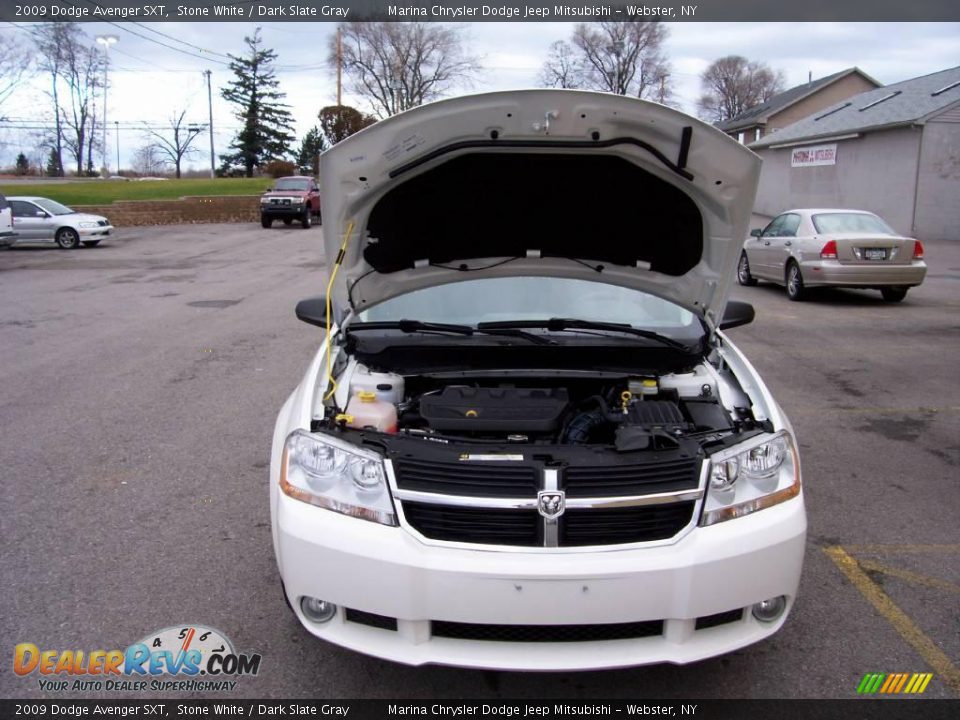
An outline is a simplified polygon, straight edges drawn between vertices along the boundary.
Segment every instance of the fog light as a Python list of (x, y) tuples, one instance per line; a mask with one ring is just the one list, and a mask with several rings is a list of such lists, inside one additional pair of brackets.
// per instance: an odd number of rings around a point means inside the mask
[(301, 597), (301, 609), (305, 616), (311, 621), (315, 623), (326, 623), (334, 617), (337, 609), (336, 605), (326, 601), (308, 596)]
[(787, 606), (785, 595), (764, 600), (753, 605), (752, 612), (753, 616), (759, 621), (768, 623), (777, 620), (782, 614)]

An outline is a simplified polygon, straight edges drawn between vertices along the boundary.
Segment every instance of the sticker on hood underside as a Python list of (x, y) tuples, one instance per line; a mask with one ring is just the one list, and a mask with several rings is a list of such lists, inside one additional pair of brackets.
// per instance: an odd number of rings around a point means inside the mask
[(460, 454), (459, 459), (462, 461), (499, 461), (522, 462), (525, 457), (521, 454), (465, 454)]

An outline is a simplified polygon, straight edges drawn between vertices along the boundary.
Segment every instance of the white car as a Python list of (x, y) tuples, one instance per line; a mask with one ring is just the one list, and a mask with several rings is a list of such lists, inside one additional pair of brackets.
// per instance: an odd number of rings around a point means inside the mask
[(297, 317), (324, 328), (326, 340), (279, 414), (273, 434), (270, 491), (273, 544), (286, 597), (299, 622), (317, 638), (394, 662), (497, 669), (562, 670), (694, 662), (764, 640), (779, 630), (795, 603), (805, 548), (806, 519), (797, 446), (789, 421), (750, 363), (722, 331), (753, 319), (749, 304), (727, 303), (759, 176), (759, 158), (725, 134), (674, 109), (618, 95), (538, 89), (475, 95), (429, 104), (383, 120), (321, 155), (326, 275), (316, 281), (328, 294), (299, 303)]
[(73, 249), (82, 244), (86, 247), (96, 247), (114, 228), (106, 218), (101, 216), (77, 212), (62, 204), (47, 198), (32, 196), (18, 196), (7, 198), (12, 210), (14, 231), (17, 233), (16, 244), (40, 243), (55, 243), (63, 249)]
[(8, 247), (14, 243), (16, 239), (16, 235), (13, 230), (12, 217), (12, 213), (8, 202), (4, 195), (0, 192), (0, 248)]
[(760, 279), (784, 285), (789, 299), (796, 301), (804, 299), (808, 288), (829, 286), (880, 290), (884, 301), (901, 302), (910, 288), (921, 284), (927, 271), (922, 242), (900, 235), (874, 213), (851, 209), (793, 209), (778, 215), (764, 229), (753, 229), (744, 243), (737, 273), (740, 285), (754, 285)]

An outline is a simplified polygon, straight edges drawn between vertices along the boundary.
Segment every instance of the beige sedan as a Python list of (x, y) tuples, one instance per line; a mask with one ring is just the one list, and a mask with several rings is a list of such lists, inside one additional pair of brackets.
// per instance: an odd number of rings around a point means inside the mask
[(793, 209), (776, 216), (764, 229), (753, 229), (744, 244), (738, 266), (737, 278), (741, 285), (755, 285), (758, 280), (765, 280), (785, 286), (788, 297), (794, 301), (804, 299), (807, 288), (829, 286), (880, 290), (884, 299), (890, 302), (902, 301), (910, 288), (922, 284), (927, 267), (923, 259), (923, 246), (919, 240), (899, 235), (879, 217), (869, 212), (849, 209)]

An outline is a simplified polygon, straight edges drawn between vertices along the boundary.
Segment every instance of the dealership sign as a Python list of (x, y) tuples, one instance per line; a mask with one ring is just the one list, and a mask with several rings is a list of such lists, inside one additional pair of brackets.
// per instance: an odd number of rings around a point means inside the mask
[(792, 167), (802, 167), (832, 165), (836, 165), (836, 152), (837, 144), (831, 144), (797, 148), (792, 149), (791, 164)]

